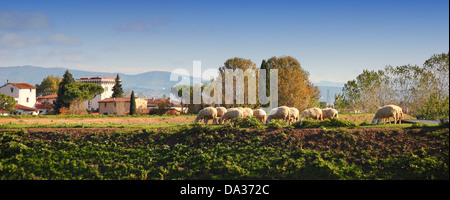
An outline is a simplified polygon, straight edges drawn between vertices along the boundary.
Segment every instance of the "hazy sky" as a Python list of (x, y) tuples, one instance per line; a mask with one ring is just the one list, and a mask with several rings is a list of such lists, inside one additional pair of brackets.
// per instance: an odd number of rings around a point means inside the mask
[(155, 70), (165, 70), (170, 71), (177, 68), (185, 68), (191, 71), (193, 60), (201, 60), (203, 69), (220, 67), (228, 58), (239, 57), (250, 59), (259, 66), (262, 60), (275, 56), (291, 56), (297, 58), (304, 69), (310, 72), (310, 79), (315, 82), (323, 80), (343, 82), (353, 79), (365, 69), (381, 69), (388, 65), (421, 64), (433, 54), (449, 52), (449, 0), (426, 0), (420, 1), (408, 0), (370, 1), (366, 0), (348, 1), (344, 0), (326, 1), (264, 1), (258, 0), (236, 1), (166, 1), (131, 0), (125, 1), (98, 0), (94, 1), (49, 1), (0, 0), (0, 67), (29, 65), (47, 67), (62, 67), (92, 71), (117, 72), (135, 74)]

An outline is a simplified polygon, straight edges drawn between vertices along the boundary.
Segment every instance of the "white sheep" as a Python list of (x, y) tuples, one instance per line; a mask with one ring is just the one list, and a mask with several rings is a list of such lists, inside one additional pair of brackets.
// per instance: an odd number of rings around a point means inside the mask
[(217, 111), (217, 115), (216, 120), (213, 121), (214, 124), (217, 124), (217, 120), (224, 115), (227, 111), (228, 110), (224, 107), (217, 107), (216, 109)]
[(289, 107), (285, 106), (281, 106), (271, 110), (271, 114), (267, 117), (266, 122), (266, 124), (269, 124), (272, 119), (278, 119), (285, 120), (287, 123), (289, 120), (289, 115), (290, 111)]
[(322, 109), (323, 117), (324, 119), (337, 118), (338, 118), (338, 111), (335, 109), (327, 108), (329, 109)]
[(382, 119), (392, 117), (394, 118), (394, 124), (396, 124), (397, 120), (402, 117), (402, 112), (394, 105), (387, 105), (380, 108), (376, 111), (375, 115), (372, 120), (372, 124), (376, 124), (375, 123), (379, 124), (380, 121), (382, 121)]
[(219, 120), (219, 124), (223, 124), (224, 122), (229, 121), (231, 122), (232, 119), (240, 117), (242, 118), (244, 115), (242, 110), (240, 109), (233, 109), (231, 110), (226, 112)]
[(263, 123), (266, 121), (267, 117), (266, 112), (262, 109), (256, 109), (258, 110), (253, 110), (253, 116), (254, 116), (260, 121)]
[(244, 119), (245, 118), (251, 118), (253, 115), (253, 110), (250, 108), (243, 108)]
[(215, 123), (217, 119), (217, 109), (213, 107), (207, 107), (201, 110), (200, 110), (195, 120), (194, 121), (196, 124), (199, 120), (203, 119), (205, 124), (207, 124), (210, 119), (214, 120), (213, 121), (213, 123)]
[[(393, 107), (396, 110), (397, 114), (397, 118), (398, 116), (397, 120), (399, 124), (401, 124), (401, 120), (403, 117), (403, 112), (401, 107), (394, 105), (390, 104), (392, 105), (386, 105), (389, 106)], [(384, 122), (383, 123), (389, 122), (391, 125), (390, 117), (388, 117), (380, 119)]]
[(300, 119), (301, 120), (309, 118), (319, 120), (323, 120), (323, 114), (322, 109), (315, 107), (313, 108), (312, 108), (304, 110)]
[(289, 124), (292, 124), (290, 123), (295, 122), (299, 120), (299, 111), (298, 109), (294, 107), (290, 107), (289, 110), (290, 108), (289, 117)]

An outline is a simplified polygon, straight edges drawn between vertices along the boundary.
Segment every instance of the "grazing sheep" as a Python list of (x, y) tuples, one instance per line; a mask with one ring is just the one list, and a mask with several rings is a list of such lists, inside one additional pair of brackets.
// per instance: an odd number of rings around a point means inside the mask
[(253, 115), (253, 110), (249, 108), (243, 108), (244, 119), (245, 118), (251, 118)]
[(238, 109), (234, 109), (232, 110), (231, 110), (225, 113), (224, 116), (222, 116), (219, 120), (219, 124), (223, 124), (224, 122), (228, 120), (230, 123), (232, 119), (240, 117), (242, 118), (244, 115), (242, 110)]
[(321, 109), (316, 107), (315, 107), (313, 108), (312, 108), (304, 110), (300, 119), (301, 120), (308, 118), (319, 120), (323, 120), (323, 113)]
[(378, 109), (374, 116), (372, 120), (372, 124), (376, 124), (375, 123), (379, 124), (380, 121), (382, 121), (382, 119), (392, 117), (394, 118), (394, 124), (396, 124), (398, 119), (402, 117), (402, 113), (397, 107), (399, 106), (391, 105), (387, 105)]
[(266, 124), (269, 124), (272, 119), (281, 119), (286, 121), (287, 123), (289, 120), (289, 115), (290, 111), (289, 107), (285, 106), (281, 106), (276, 108), (272, 110), (271, 109), (271, 114), (267, 117), (266, 122)]
[(217, 115), (216, 120), (213, 121), (213, 124), (217, 124), (218, 122), (217, 120), (224, 115), (227, 111), (228, 110), (224, 107), (218, 107), (216, 108), (217, 112)]
[(324, 119), (337, 118), (338, 118), (338, 111), (335, 109), (327, 108), (329, 109), (322, 109), (323, 117)]
[(212, 107), (207, 107), (201, 110), (200, 110), (195, 120), (194, 121), (196, 124), (199, 120), (203, 119), (206, 125), (211, 118), (213, 120), (213, 124), (217, 119), (217, 112), (216, 108)]
[[(390, 106), (394, 107), (397, 112), (397, 118), (398, 116), (397, 120), (399, 124), (401, 124), (401, 120), (403, 117), (403, 112), (401, 107), (394, 105), (390, 104), (392, 105), (387, 105)], [(382, 122), (384, 123), (389, 122), (391, 125), (390, 117), (386, 117), (388, 118), (382, 118)]]
[(266, 112), (262, 109), (256, 109), (258, 110), (253, 110), (253, 116), (254, 116), (260, 121), (263, 123), (266, 121), (267, 117)]
[(289, 117), (289, 124), (292, 124), (290, 123), (295, 122), (299, 120), (299, 111), (298, 109), (294, 107), (290, 107), (289, 110), (290, 108)]

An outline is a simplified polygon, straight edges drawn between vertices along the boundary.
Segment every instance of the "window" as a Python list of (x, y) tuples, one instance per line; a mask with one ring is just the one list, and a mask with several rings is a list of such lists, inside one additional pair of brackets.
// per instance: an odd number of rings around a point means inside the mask
[(108, 87), (105, 87), (105, 91), (108, 91)]
[(10, 90), (11, 90), (11, 93), (13, 93), (14, 89), (12, 86)]
[(105, 109), (107, 106), (106, 102), (104, 105)]
[(116, 103), (114, 103), (114, 107), (116, 107)]
[(27, 96), (26, 101), (27, 102), (29, 102), (29, 98)]
[(30, 87), (30, 92), (31, 94), (32, 90)]

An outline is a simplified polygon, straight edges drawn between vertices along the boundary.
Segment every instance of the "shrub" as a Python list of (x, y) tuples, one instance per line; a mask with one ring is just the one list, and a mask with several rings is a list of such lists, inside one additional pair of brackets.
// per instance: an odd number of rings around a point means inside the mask
[(242, 128), (262, 128), (263, 124), (259, 120), (254, 117), (248, 118), (240, 118), (240, 117), (232, 120), (232, 124), (233, 122), (235, 126), (238, 126)]
[(357, 126), (355, 123), (348, 120), (337, 118), (332, 118), (330, 119), (326, 119), (322, 121), (311, 119), (307, 119), (293, 123), (292, 125), (297, 128), (310, 128), (329, 127), (355, 127)]
[(275, 120), (271, 121), (268, 125), (268, 128), (272, 128), (274, 129), (283, 128), (285, 125), (286, 127), (286, 122), (282, 120)]

